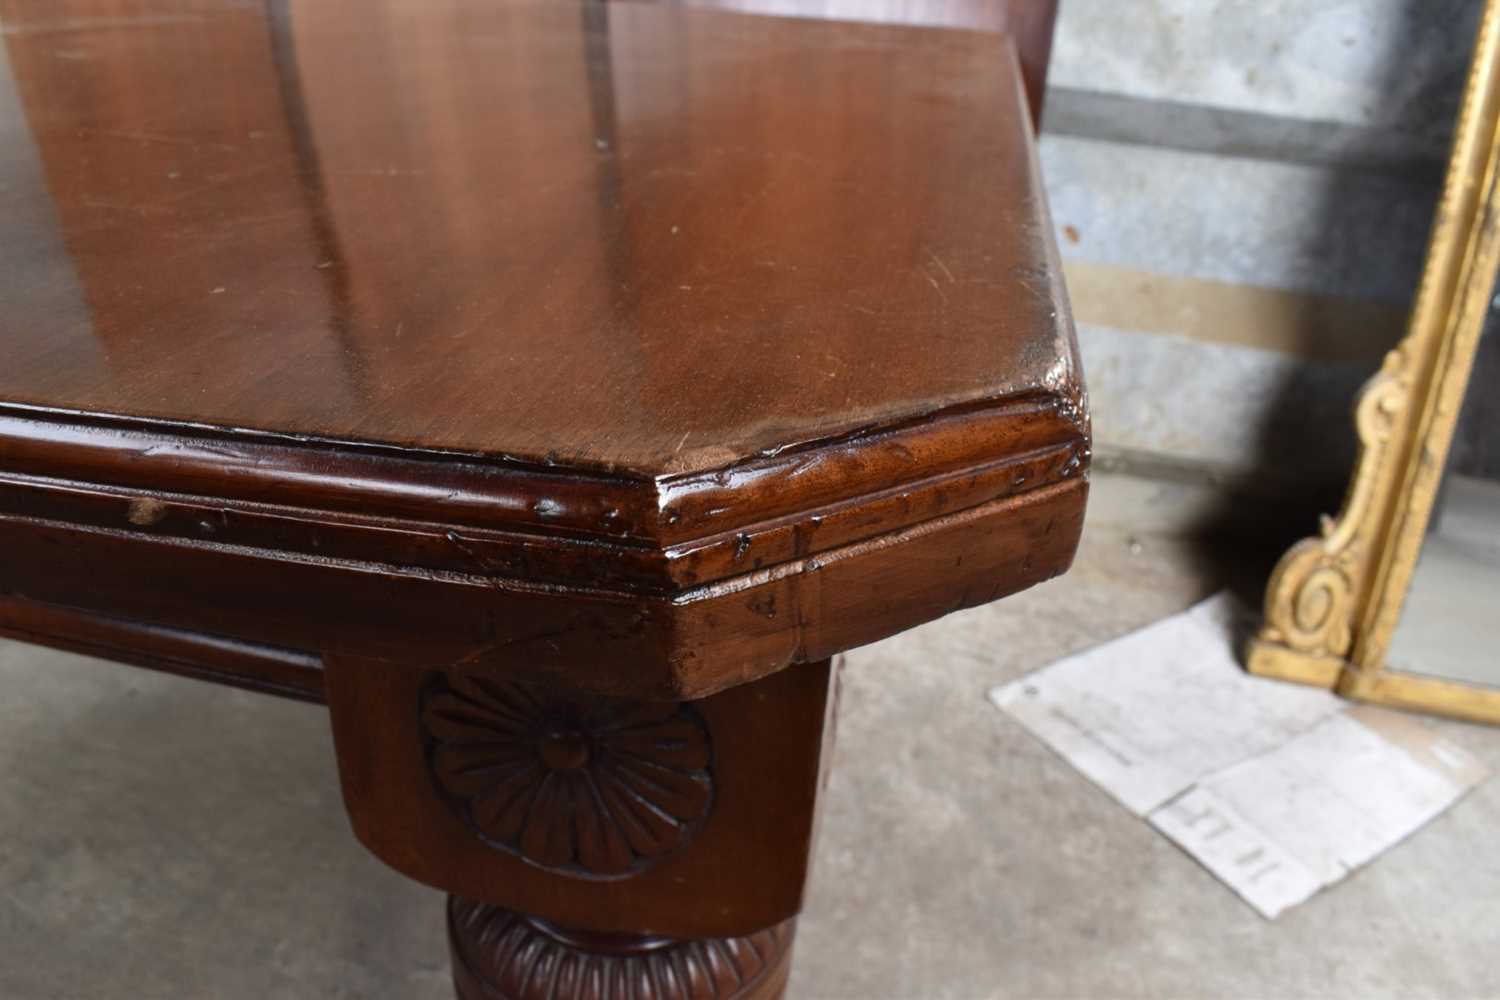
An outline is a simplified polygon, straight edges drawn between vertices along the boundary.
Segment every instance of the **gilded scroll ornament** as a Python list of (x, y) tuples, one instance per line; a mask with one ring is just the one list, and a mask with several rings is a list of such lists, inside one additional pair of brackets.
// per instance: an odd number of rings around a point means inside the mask
[(1302, 540), (1284, 556), (1273, 575), (1268, 594), (1264, 640), (1320, 656), (1346, 657), (1352, 644), (1352, 618), (1355, 581), (1360, 578), (1368, 547), (1359, 530), (1366, 524), (1381, 481), (1387, 477), (1389, 464), (1388, 445), (1410, 393), (1410, 377), (1405, 353), (1398, 349), (1388, 353), (1381, 369), (1364, 388), (1356, 409), (1355, 424), (1361, 447), (1361, 457), (1343, 509), (1338, 518), (1324, 518), (1319, 537)]
[(1406, 337), (1362, 392), (1354, 420), (1361, 450), (1344, 508), (1336, 519), (1325, 519), (1319, 536), (1297, 543), (1283, 558), (1268, 583), (1265, 624), (1249, 648), (1248, 667), (1257, 674), (1336, 688), (1341, 694), (1408, 708), (1424, 708), (1468, 718), (1500, 722), (1500, 695), (1445, 680), (1391, 670), (1384, 661), (1424, 542), (1480, 336), (1492, 307), (1500, 264), (1500, 0), (1486, 0), (1457, 128), (1452, 155)]

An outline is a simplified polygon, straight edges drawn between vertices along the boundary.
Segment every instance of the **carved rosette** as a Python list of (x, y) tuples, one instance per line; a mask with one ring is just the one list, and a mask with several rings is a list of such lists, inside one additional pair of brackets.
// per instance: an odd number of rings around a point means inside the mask
[(792, 919), (744, 937), (681, 940), (648, 936), (575, 933), (495, 906), (449, 897), (449, 939), (459, 1000), (768, 1000), (780, 996), (785, 983), (794, 928)]
[(483, 841), (540, 868), (578, 878), (613, 879), (636, 875), (686, 846), (709, 815), (714, 795), (711, 742), (705, 723), (691, 705), (632, 701), (583, 695), (569, 697), (514, 682), (466, 676), (439, 676), (423, 690), (421, 719), (432, 780), (448, 802)]

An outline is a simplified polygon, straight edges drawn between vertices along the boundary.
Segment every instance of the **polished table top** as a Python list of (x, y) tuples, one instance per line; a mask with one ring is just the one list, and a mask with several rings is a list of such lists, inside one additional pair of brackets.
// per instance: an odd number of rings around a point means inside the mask
[(717, 468), (786, 447), (1032, 394), (1078, 398), (1071, 334), (1013, 54), (993, 35), (553, 0), (360, 0), (251, 4), (219, 0), (0, 0), (6, 64), (0, 77), (0, 402), (486, 456), (652, 477)]
[(321, 697), (325, 659), (531, 678), (645, 699), (697, 699), (1016, 591), (1065, 570), (1080, 535), (1090, 449), (1086, 407), (1014, 49), (1002, 35), (757, 17), (652, 5), (561, 0), (0, 0), (6, 71), (0, 78), (0, 561), (0, 632), (304, 697)]
[[(1000, 35), (801, 21), (582, 0), (0, 0), (0, 634), (328, 704), (344, 800), (356, 835), (389, 865), (429, 885), (590, 931), (721, 938), (781, 924), (799, 909), (831, 716), (830, 657), (954, 611), (1000, 598), (1065, 571), (1082, 532), (1090, 438), (1072, 336), (1012, 43)], [(472, 942), (507, 950), (455, 910), (455, 956)], [(521, 992), (568, 993), (545, 971)], [(666, 992), (706, 992), (686, 971)]]

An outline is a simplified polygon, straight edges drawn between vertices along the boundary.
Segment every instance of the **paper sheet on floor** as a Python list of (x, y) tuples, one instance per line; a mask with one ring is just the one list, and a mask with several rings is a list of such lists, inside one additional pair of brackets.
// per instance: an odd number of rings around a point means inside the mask
[(990, 699), (1123, 804), (1184, 849), (1269, 919), (1297, 904), (1420, 828), (1487, 775), (1477, 760), (1411, 717), (1366, 706), (1355, 708), (1325, 690), (1252, 677), (1238, 666), (1235, 646), (1247, 623), (1243, 609), (1228, 595), (1218, 595), (1180, 614), (991, 690)]

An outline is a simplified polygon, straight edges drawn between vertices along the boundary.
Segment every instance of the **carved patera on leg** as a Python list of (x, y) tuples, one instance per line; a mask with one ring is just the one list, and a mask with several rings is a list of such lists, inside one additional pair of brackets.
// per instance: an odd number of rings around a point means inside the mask
[(687, 846), (707, 819), (714, 801), (713, 753), (708, 727), (690, 704), (642, 702), (596, 696), (562, 694), (507, 680), (437, 675), (424, 687), (421, 700), (421, 730), (433, 783), (470, 828), (487, 843), (548, 871), (583, 879), (619, 879), (638, 874)]
[(585, 1000), (769, 1000), (781, 996), (789, 969), (794, 920), (740, 937), (679, 940), (661, 936), (576, 932), (495, 906), (449, 897), (448, 924), (455, 984), (459, 1000), (553, 1000), (558, 997)]
[(774, 1000), (785, 987), (795, 915), (801, 906), (815, 832), (818, 792), (829, 754), (833, 664), (827, 660), (799, 665), (693, 702), (653, 702), (584, 693), (529, 677), (412, 669), (402, 663), (328, 656), (327, 688), (344, 797), (354, 832), (374, 854), (398, 870), (450, 895), (449, 930), (457, 994), (467, 1000)]

